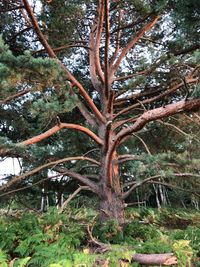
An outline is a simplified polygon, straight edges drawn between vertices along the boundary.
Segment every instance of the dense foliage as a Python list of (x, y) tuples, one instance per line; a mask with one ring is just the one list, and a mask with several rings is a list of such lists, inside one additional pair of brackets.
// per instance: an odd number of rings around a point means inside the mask
[[(183, 210), (178, 211), (166, 209), (160, 211), (143, 209), (139, 210), (135, 209), (127, 209), (127, 216), (128, 224), (122, 229), (115, 220), (108, 222), (99, 228), (96, 216), (96, 211), (82, 208), (78, 209), (74, 209), (68, 208), (67, 213), (60, 214), (54, 209), (43, 215), (39, 215), (32, 213), (28, 213), (24, 214), (17, 211), (8, 215), (1, 216), (0, 235), (0, 247), (1, 251), (0, 258), (1, 266), (8, 266), (8, 262), (12, 262), (13, 266), (32, 266), (55, 267), (78, 266), (84, 263), (84, 266), (91, 267), (94, 263), (99, 267), (105, 260), (109, 261), (107, 266), (119, 267), (120, 259), (127, 259), (127, 266), (139, 266), (135, 263), (130, 263), (134, 253), (158, 253), (173, 252), (178, 256), (179, 262), (179, 266), (183, 267), (192, 256), (195, 262), (200, 255), (199, 245), (200, 237), (200, 217), (198, 213), (194, 213)], [(111, 250), (102, 254), (98, 254), (98, 247), (95, 248), (87, 232), (87, 225), (91, 225), (91, 221), (94, 226), (92, 235), (100, 241), (111, 244)], [(184, 224), (184, 229), (181, 228)]]

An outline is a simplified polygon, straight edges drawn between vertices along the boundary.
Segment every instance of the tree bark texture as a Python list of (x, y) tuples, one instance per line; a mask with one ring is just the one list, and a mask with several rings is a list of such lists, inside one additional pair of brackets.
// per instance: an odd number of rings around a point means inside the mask
[(136, 262), (141, 263), (139, 264), (145, 265), (162, 266), (160, 265), (168, 266), (172, 265), (177, 264), (177, 258), (171, 253), (165, 253), (163, 254), (135, 254), (133, 257), (133, 261)]

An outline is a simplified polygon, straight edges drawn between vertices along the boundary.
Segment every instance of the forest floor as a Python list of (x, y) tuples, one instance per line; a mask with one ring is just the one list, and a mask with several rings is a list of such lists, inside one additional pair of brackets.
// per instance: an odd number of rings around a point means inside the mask
[(175, 266), (183, 267), (190, 266), (200, 266), (200, 212), (193, 210), (171, 209), (142, 209), (128, 208), (126, 212), (126, 224), (122, 227), (118, 225), (116, 221), (110, 221), (101, 226), (98, 220), (98, 214), (95, 209), (82, 207), (76, 208), (68, 206), (63, 213), (59, 213), (57, 209), (51, 209), (47, 212), (42, 214), (33, 212), (13, 210), (0, 216), (0, 267), (63, 267), (90, 267), (94, 266), (115, 267), (142, 266), (138, 263), (133, 261), (134, 255), (141, 254), (158, 254), (172, 253), (177, 258), (178, 262)]

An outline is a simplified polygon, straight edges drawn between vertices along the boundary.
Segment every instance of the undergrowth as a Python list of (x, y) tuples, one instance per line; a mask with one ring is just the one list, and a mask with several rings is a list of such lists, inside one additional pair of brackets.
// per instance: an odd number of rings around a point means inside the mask
[[(180, 210), (176, 211), (167, 209), (159, 210), (146, 209), (146, 210), (129, 209), (126, 214), (127, 222), (123, 227), (119, 226), (116, 221), (110, 221), (102, 225), (99, 224), (96, 211), (91, 209), (81, 208), (68, 208), (63, 214), (59, 214), (57, 210), (53, 209), (42, 215), (27, 212), (13, 216), (9, 215), (0, 217), (0, 267), (6, 267), (10, 266), (17, 267), (44, 267), (103, 266), (103, 265), (112, 267), (119, 266), (119, 261), (123, 259), (127, 260), (126, 264), (120, 266), (137, 266), (136, 262), (131, 264), (131, 259), (134, 253), (157, 253), (174, 252), (178, 258), (180, 267), (186, 266), (190, 257), (200, 257), (200, 215), (197, 213), (186, 212)], [(92, 237), (88, 235), (87, 228), (95, 219), (95, 224), (92, 233), (93, 237), (100, 242), (111, 244), (112, 250), (105, 252), (102, 256), (96, 252), (95, 244), (90, 243)]]

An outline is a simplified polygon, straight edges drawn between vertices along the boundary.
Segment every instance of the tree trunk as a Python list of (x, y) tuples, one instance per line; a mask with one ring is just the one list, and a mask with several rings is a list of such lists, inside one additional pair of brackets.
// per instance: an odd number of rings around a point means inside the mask
[(116, 220), (120, 225), (124, 224), (125, 220), (124, 215), (124, 202), (121, 196), (119, 195), (110, 188), (106, 187), (105, 187), (103, 188), (102, 189), (102, 195), (100, 198), (100, 221), (103, 223), (109, 220)]
[(116, 220), (120, 225), (124, 224), (125, 220), (124, 213), (124, 207), (125, 209), (124, 201), (122, 197), (122, 188), (120, 182), (118, 159), (117, 152), (115, 151), (112, 158), (112, 167), (111, 165), (112, 179), (111, 184), (107, 181), (109, 181), (108, 172), (109, 174), (108, 168), (108, 164), (107, 155), (102, 156), (101, 168), (100, 175), (100, 182), (99, 186), (100, 192), (99, 196), (100, 200), (100, 220), (103, 224), (105, 221), (112, 220)]

